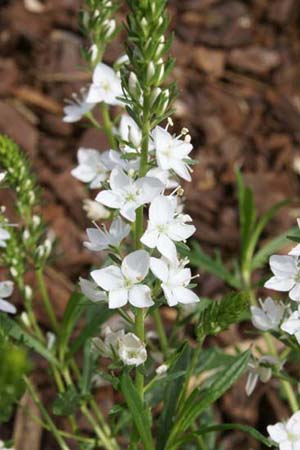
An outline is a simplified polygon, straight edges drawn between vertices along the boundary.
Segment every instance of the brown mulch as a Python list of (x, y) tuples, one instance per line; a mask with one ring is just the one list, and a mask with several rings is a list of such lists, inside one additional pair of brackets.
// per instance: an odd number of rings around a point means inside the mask
[[(263, 212), (275, 202), (285, 198), (299, 196), (300, 154), (300, 43), (299, 39), (300, 5), (297, 0), (169, 0), (169, 7), (175, 34), (173, 53), (177, 61), (173, 76), (177, 80), (180, 91), (175, 118), (176, 128), (188, 127), (192, 135), (195, 150), (193, 157), (200, 161), (195, 167), (193, 182), (186, 187), (187, 207), (197, 225), (197, 238), (207, 251), (212, 252), (218, 248), (228, 259), (238, 251), (238, 216), (235, 191), (234, 168), (240, 166), (247, 182), (253, 187), (259, 213)], [(70, 170), (75, 165), (77, 148), (82, 145), (106, 150), (107, 142), (93, 130), (63, 123), (61, 117), (64, 100), (90, 80), (80, 55), (80, 46), (86, 43), (78, 30), (77, 16), (81, 2), (77, 0), (47, 0), (44, 12), (34, 13), (26, 10), (22, 0), (1, 0), (0, 5), (0, 132), (6, 133), (22, 146), (30, 158), (44, 191), (44, 216), (59, 241), (55, 266), (49, 270), (48, 277), (57, 301), (57, 310), (62, 313), (71, 288), (80, 275), (85, 275), (91, 265), (97, 264), (97, 259), (83, 248), (84, 231), (88, 223), (81, 204), (87, 193), (85, 187), (70, 176)], [(220, 410), (227, 421), (244, 421), (262, 428), (275, 418), (282, 405), (266, 386), (261, 386), (249, 400), (244, 395), (243, 384), (239, 384), (220, 402)], [(294, 205), (278, 215), (269, 227), (266, 238), (287, 230), (300, 214), (300, 209)], [(223, 442), (227, 449), (259, 449), (255, 444), (235, 433), (225, 437)], [(222, 287), (218, 281), (207, 275), (200, 278), (199, 289), (202, 295), (217, 295)], [(111, 64), (122, 52), (122, 38), (108, 50), (106, 61)], [(224, 333), (224, 346), (238, 339), (238, 331)], [(41, 449), (46, 450), (56, 447), (45, 435)], [(54, 272), (61, 274), (57, 287), (51, 280), (56, 276)], [(7, 194), (0, 194), (0, 203), (7, 203)], [(271, 409), (275, 412), (267, 418), (265, 411)]]

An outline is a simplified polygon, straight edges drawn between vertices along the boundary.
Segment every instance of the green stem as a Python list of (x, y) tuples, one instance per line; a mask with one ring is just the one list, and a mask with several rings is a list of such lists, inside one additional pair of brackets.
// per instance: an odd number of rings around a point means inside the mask
[(33, 385), (27, 377), (24, 377), (25, 382), (29, 392), (33, 400), (36, 404), (45, 420), (46, 421), (51, 432), (55, 438), (61, 449), (62, 450), (70, 450), (64, 439), (62, 437), (54, 422), (52, 420), (47, 411), (40, 400), (35, 389)]
[(49, 318), (54, 331), (57, 333), (59, 328), (57, 320), (53, 309), (52, 306), (45, 283), (42, 269), (37, 269), (35, 273), (36, 273), (36, 276), (39, 288), (46, 311)]
[(110, 145), (112, 149), (116, 149), (117, 145), (115, 137), (113, 133), (113, 125), (110, 116), (108, 106), (103, 101), (100, 106), (101, 112), (102, 112), (103, 124), (104, 130), (108, 138), (109, 142)]
[(159, 337), (161, 349), (163, 353), (165, 359), (167, 359), (168, 355), (168, 350), (169, 350), (168, 346), (168, 342), (164, 327), (162, 321), (160, 313), (160, 311), (158, 308), (153, 311), (153, 317), (155, 324), (157, 333)]

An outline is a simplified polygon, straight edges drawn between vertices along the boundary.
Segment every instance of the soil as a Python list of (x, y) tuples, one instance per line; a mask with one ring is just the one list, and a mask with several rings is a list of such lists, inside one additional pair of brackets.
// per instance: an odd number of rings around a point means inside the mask
[[(299, 196), (300, 176), (300, 43), (299, 39), (300, 3), (296, 0), (169, 0), (169, 8), (175, 35), (172, 51), (177, 61), (173, 75), (180, 89), (174, 120), (178, 131), (184, 126), (190, 129), (194, 146), (193, 157), (200, 162), (194, 169), (193, 183), (185, 186), (187, 210), (193, 217), (197, 230), (197, 238), (206, 251), (212, 254), (218, 248), (226, 260), (236, 256), (239, 244), (238, 217), (234, 169), (240, 167), (248, 184), (253, 188), (258, 211), (262, 213), (277, 201)], [(78, 30), (77, 18), (81, 2), (77, 0), (49, 0), (41, 3), (41, 11), (30, 11), (33, 2), (20, 0), (0, 0), (0, 130), (15, 140), (29, 156), (44, 192), (43, 216), (58, 240), (55, 263), (47, 273), (48, 282), (56, 302), (56, 310), (61, 317), (73, 285), (80, 275), (86, 275), (91, 265), (99, 264), (98, 258), (83, 248), (84, 230), (89, 224), (81, 205), (88, 194), (84, 186), (70, 176), (79, 146), (108, 149), (106, 139), (88, 127), (62, 123), (63, 100), (90, 82), (80, 54), (80, 47), (88, 44)], [(249, 399), (245, 396), (243, 379), (220, 401), (217, 413), (225, 421), (245, 422), (265, 431), (265, 426), (280, 417), (285, 407), (276, 393), (276, 384), (261, 385)], [(276, 216), (262, 238), (267, 239), (291, 228), (300, 214), (300, 207), (296, 203)], [(238, 433), (230, 433), (221, 438), (224, 448), (241, 450), (262, 448), (257, 444)], [(216, 297), (224, 292), (224, 285), (206, 273), (199, 280), (199, 295)], [(227, 346), (242, 338), (241, 331), (235, 327), (218, 338), (218, 345)], [(51, 388), (43, 366), (37, 369), (38, 384), (45, 397), (51, 396)], [(105, 61), (112, 64), (122, 51), (122, 34), (117, 42), (110, 46)], [(49, 450), (56, 447), (48, 433), (43, 433), (38, 449)], [(110, 389), (101, 389), (99, 399), (108, 410), (112, 395)], [(10, 436), (12, 423), (0, 429), (4, 437)], [(9, 204), (8, 193), (0, 193), (0, 203)], [(40, 322), (47, 326), (42, 310), (38, 311)], [(58, 273), (60, 282), (53, 283)]]

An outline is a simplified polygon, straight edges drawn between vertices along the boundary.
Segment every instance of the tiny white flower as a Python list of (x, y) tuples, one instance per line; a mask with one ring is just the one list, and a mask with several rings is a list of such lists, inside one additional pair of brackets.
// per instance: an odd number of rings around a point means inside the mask
[(6, 171), (2, 171), (4, 172), (0, 172), (0, 183), (3, 182), (6, 177), (7, 173)]
[(92, 102), (92, 103), (87, 101), (87, 94), (85, 90), (79, 95), (73, 94), (73, 100), (68, 100), (68, 105), (64, 107), (64, 114), (63, 121), (68, 123), (72, 123), (81, 120), (83, 116), (91, 111), (94, 107), (96, 103)]
[(261, 357), (262, 358), (256, 359), (252, 358), (248, 365), (249, 372), (248, 375), (245, 388), (246, 393), (249, 397), (253, 392), (259, 379), (263, 383), (267, 383), (271, 379), (272, 375), (272, 369), (270, 366), (278, 364), (278, 360), (271, 356), (266, 355)]
[(190, 168), (186, 161), (189, 157), (188, 156), (193, 148), (192, 144), (173, 136), (165, 129), (157, 125), (152, 132), (152, 136), (156, 153), (157, 165), (164, 170), (172, 170), (179, 176), (187, 181), (191, 181)]
[(128, 303), (136, 307), (142, 308), (151, 306), (154, 304), (151, 298), (151, 289), (146, 285), (141, 283), (147, 275), (149, 270), (149, 254), (144, 250), (138, 250), (131, 253), (125, 257), (120, 267), (111, 265), (102, 269), (92, 271), (91, 275), (95, 282), (104, 290), (108, 292), (108, 300), (109, 308), (113, 309), (122, 307)]
[(79, 180), (85, 183), (89, 183), (91, 189), (100, 188), (103, 182), (108, 179), (110, 170), (112, 165), (109, 158), (109, 151), (102, 153), (94, 149), (83, 148), (79, 148), (77, 155), (79, 165), (71, 171), (72, 175)]
[(296, 411), (287, 422), (279, 422), (274, 425), (268, 425), (267, 430), (271, 439), (278, 444), (280, 450), (300, 450), (300, 411)]
[(103, 205), (111, 208), (120, 209), (120, 214), (131, 222), (135, 221), (136, 214), (135, 212), (138, 207), (149, 202), (159, 194), (163, 188), (163, 184), (158, 179), (150, 177), (145, 177), (138, 179), (135, 181), (127, 175), (119, 168), (114, 168), (111, 173), (109, 182), (110, 184), (111, 190), (104, 190), (97, 195), (96, 200)]
[(155, 371), (157, 375), (161, 376), (166, 374), (168, 369), (168, 365), (167, 364), (163, 364), (156, 368), (156, 371)]
[(274, 276), (265, 283), (264, 287), (278, 291), (283, 291), (281, 292), (289, 291), (289, 298), (294, 301), (300, 302), (300, 261), (297, 256), (285, 255), (272, 255), (270, 258), (270, 266)]
[(6, 241), (9, 240), (10, 236), (10, 233), (5, 229), (1, 227), (0, 228), (0, 248), (5, 248), (6, 246)]
[(251, 311), (252, 317), (251, 316), (252, 323), (256, 328), (263, 331), (272, 330), (277, 330), (282, 319), (284, 314), (284, 306), (280, 303), (274, 301), (271, 297), (267, 297), (263, 303), (260, 299), (261, 308), (256, 306), (250, 306)]
[(93, 77), (93, 81), (89, 89), (87, 97), (87, 102), (92, 103), (97, 103), (102, 102), (106, 103), (110, 105), (116, 105), (122, 103), (116, 98), (122, 95), (122, 91), (120, 79), (111, 67), (103, 63), (98, 63), (94, 71)]
[(188, 287), (192, 279), (191, 269), (185, 267), (189, 260), (177, 261), (173, 263), (163, 258), (160, 259), (152, 257), (150, 259), (150, 268), (153, 274), (162, 282), (161, 286), (169, 306), (176, 306), (178, 303), (187, 304), (199, 302), (198, 296), (192, 291)]
[(300, 344), (300, 306), (299, 306), (297, 311), (295, 311), (282, 323), (281, 328), (282, 330), (291, 335), (295, 336), (299, 344)]
[(149, 208), (149, 219), (147, 228), (140, 241), (149, 248), (157, 248), (160, 253), (171, 261), (176, 259), (176, 247), (174, 242), (186, 241), (195, 231), (195, 227), (187, 222), (191, 222), (191, 216), (183, 214), (177, 214), (177, 201), (176, 197), (170, 196), (159, 196), (152, 201)]
[(125, 365), (129, 365), (138, 366), (142, 364), (146, 361), (147, 357), (147, 353), (145, 345), (134, 333), (128, 333), (118, 339), (118, 346), (119, 344), (118, 353), (120, 358)]
[(83, 202), (83, 207), (84, 211), (86, 211), (88, 219), (92, 221), (96, 221), (104, 219), (108, 219), (110, 216), (110, 211), (98, 202), (95, 201), (90, 199), (85, 199)]
[(131, 228), (129, 224), (125, 224), (120, 217), (117, 217), (112, 223), (108, 232), (106, 229), (101, 230), (100, 228), (90, 228), (86, 229), (89, 240), (89, 242), (84, 242), (85, 247), (92, 251), (100, 251), (107, 250), (111, 246), (118, 247), (123, 239), (129, 235)]
[(94, 302), (105, 301), (107, 300), (107, 294), (104, 292), (99, 290), (99, 288), (96, 283), (80, 277), (79, 279), (79, 283), (82, 293), (90, 300)]
[[(297, 244), (289, 253), (289, 255), (296, 256), (300, 256), (300, 244)], [(300, 220), (298, 217), (297, 222), (299, 229), (300, 227)]]
[(0, 282), (0, 312), (4, 312), (12, 314), (16, 314), (16, 307), (6, 300), (3, 300), (9, 297), (10, 297), (13, 291), (13, 282), (9, 281), (3, 281), (5, 282)]
[(133, 144), (134, 148), (130, 147), (132, 146), (125, 145), (124, 152), (135, 152), (136, 150), (140, 151), (141, 142), (142, 138), (142, 133), (135, 121), (127, 114), (123, 114), (121, 118), (119, 129), (120, 137), (123, 141)]

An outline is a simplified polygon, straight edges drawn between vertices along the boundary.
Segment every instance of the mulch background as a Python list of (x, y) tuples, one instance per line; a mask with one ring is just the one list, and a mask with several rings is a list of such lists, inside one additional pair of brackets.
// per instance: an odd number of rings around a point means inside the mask
[[(178, 131), (183, 125), (190, 129), (195, 149), (193, 157), (199, 160), (194, 172), (193, 182), (186, 187), (187, 209), (192, 215), (197, 227), (197, 238), (209, 253), (219, 248), (226, 259), (234, 256), (238, 249), (238, 216), (235, 191), (234, 168), (239, 166), (253, 189), (259, 213), (263, 212), (275, 202), (285, 198), (299, 196), (300, 155), (299, 151), (300, 129), (300, 61), (299, 18), (300, 4), (297, 0), (170, 0), (169, 6), (175, 37), (172, 51), (177, 60), (173, 76), (177, 80), (180, 91), (174, 120)], [(78, 30), (77, 17), (81, 2), (77, 0), (49, 0), (40, 14), (27, 11), (22, 0), (0, 0), (0, 132), (7, 134), (23, 147), (30, 158), (44, 192), (44, 216), (59, 241), (55, 264), (47, 274), (58, 314), (62, 314), (69, 292), (79, 276), (87, 274), (89, 267), (98, 260), (83, 248), (84, 231), (88, 223), (81, 203), (87, 194), (85, 187), (70, 176), (70, 172), (76, 161), (76, 152), (79, 146), (107, 149), (106, 139), (94, 131), (82, 126), (66, 124), (60, 120), (65, 99), (89, 82), (89, 76), (84, 70), (79, 47), (87, 44)], [(220, 403), (219, 413), (225, 421), (244, 421), (262, 428), (284, 412), (284, 407), (271, 388), (261, 384), (249, 400), (244, 393), (242, 381)], [(295, 218), (300, 215), (300, 209), (295, 206), (286, 209), (273, 220), (264, 238), (275, 236), (295, 224)], [(236, 432), (222, 438), (223, 448), (241, 450), (261, 448)], [(210, 276), (204, 274), (199, 281), (199, 294), (215, 296), (221, 293), (224, 285)], [(122, 35), (108, 50), (105, 61), (112, 64), (122, 52)], [(240, 337), (239, 330), (229, 330), (219, 340), (220, 345), (231, 345)], [(41, 449), (49, 450), (57, 447), (45, 432)], [(1, 194), (0, 201), (9, 207), (11, 199), (6, 192)], [(41, 384), (46, 395), (50, 390), (46, 379)], [(41, 322), (46, 326), (42, 311), (38, 311)], [(60, 282), (52, 283), (58, 273)], [(102, 392), (102, 402), (106, 401)]]

